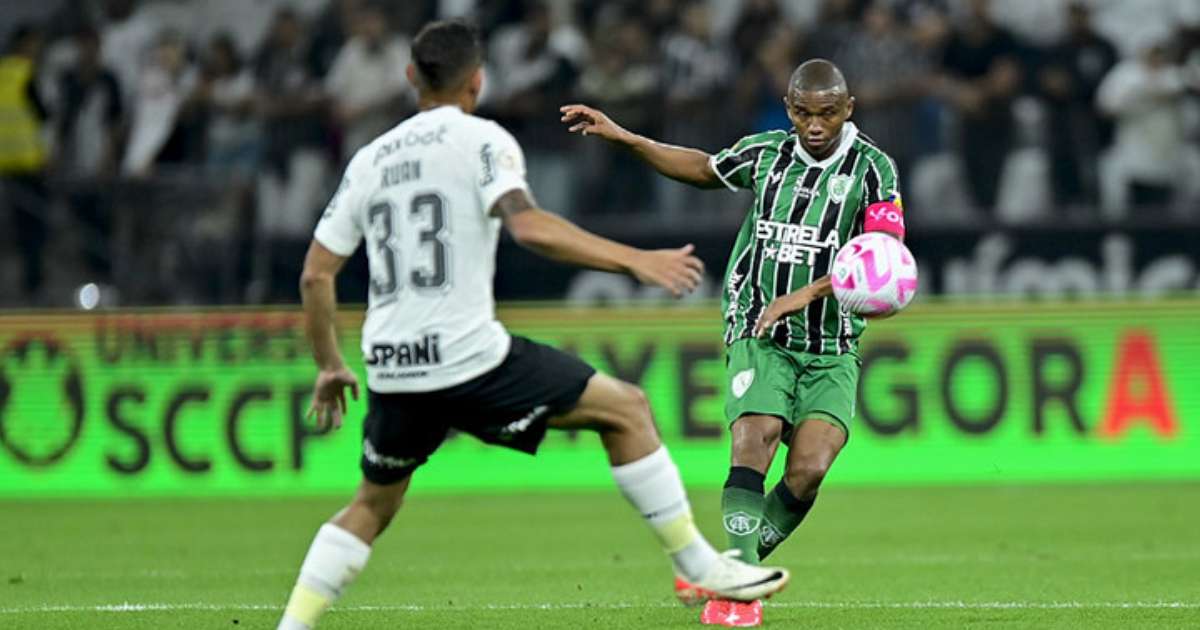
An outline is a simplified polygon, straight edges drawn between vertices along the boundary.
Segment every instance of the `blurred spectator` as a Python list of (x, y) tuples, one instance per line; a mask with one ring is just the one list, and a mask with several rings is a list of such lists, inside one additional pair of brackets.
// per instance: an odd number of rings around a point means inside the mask
[(233, 178), (238, 182), (248, 182), (257, 169), (261, 150), (261, 128), (253, 114), (255, 101), (255, 82), (253, 74), (246, 69), (233, 39), (227, 34), (217, 34), (210, 43), (205, 57), (200, 85), (194, 97), (207, 112), (206, 149), (207, 163), (218, 175)]
[(345, 162), (360, 148), (397, 123), (415, 108), (415, 93), (405, 77), (405, 70), (411, 61), (408, 39), (392, 34), (389, 29), (387, 17), (378, 5), (366, 5), (356, 16), (355, 34), (340, 51), (325, 79), (325, 86), (331, 100), (334, 119), (342, 128), (342, 157)]
[[(201, 83), (194, 97), (195, 102), (206, 113), (206, 157), (209, 175), (219, 182), (219, 197), (206, 208), (189, 230), (190, 242), (197, 254), (192, 256), (198, 271), (199, 285), (208, 290), (205, 300), (226, 303), (237, 300), (237, 277), (249, 243), (247, 225), (253, 202), (253, 186), (262, 151), (262, 132), (260, 123), (254, 115), (255, 85), (253, 74), (245, 67), (236, 43), (230, 35), (222, 33), (213, 37), (204, 58)], [(219, 248), (224, 250), (223, 255), (215, 257), (205, 254)]]
[(21, 25), (14, 29), (4, 55), (0, 59), (0, 178), (3, 184), (5, 206), (10, 216), (23, 261), (22, 289), (27, 300), (36, 299), (43, 283), (43, 250), (47, 233), (47, 194), (45, 174), (49, 157), (42, 136), (48, 113), (36, 83), (38, 61), (43, 45), (42, 32), (31, 25)]
[(800, 62), (809, 56), (806, 52), (807, 38), (785, 23), (777, 23), (766, 34), (741, 68), (738, 87), (739, 110), (746, 113), (742, 116), (750, 125), (739, 133), (749, 133), (777, 129), (790, 130), (793, 126), (782, 100), (787, 92), (791, 75)]
[(820, 5), (817, 21), (812, 30), (811, 48), (815, 57), (831, 58), (860, 27), (863, 1), (859, 0), (824, 0)]
[(1195, 0), (1090, 0), (1094, 10), (1095, 28), (1112, 40), (1123, 58), (1135, 56), (1144, 45), (1147, 33), (1167, 33), (1179, 28), (1200, 28), (1200, 3)]
[[(640, 133), (652, 134), (660, 120), (660, 71), (650, 33), (641, 21), (618, 15), (614, 24), (598, 24), (594, 60), (581, 77), (579, 90), (583, 101), (601, 109), (630, 129)], [(577, 197), (580, 209), (627, 212), (651, 206), (654, 174), (641, 162), (624, 151), (614, 151), (603, 143), (585, 142), (578, 145), (582, 158), (579, 170), (580, 186)]]
[(680, 5), (687, 2), (681, 3), (676, 0), (648, 0), (644, 2), (634, 2), (636, 6), (641, 9), (640, 17), (657, 41), (669, 36), (676, 25), (680, 11)]
[(1200, 89), (1200, 77), (1194, 67), (1186, 68), (1172, 64), (1168, 48), (1169, 36), (1165, 33), (1144, 32), (1142, 41), (1136, 45), (1137, 57), (1119, 62), (1103, 80), (1097, 92), (1097, 103), (1101, 111), (1116, 120), (1116, 142), (1105, 158), (1102, 175), (1103, 210), (1110, 219), (1124, 216), (1126, 209), (1164, 208), (1171, 203), (1181, 180), (1198, 176), (1187, 167), (1194, 162), (1184, 132), (1182, 107), (1187, 89)]
[(782, 17), (778, 2), (774, 0), (749, 0), (740, 4), (741, 10), (732, 32), (732, 44), (739, 63), (743, 70), (751, 63), (763, 42), (781, 25)]
[(579, 74), (575, 59), (578, 54), (576, 36), (568, 27), (555, 26), (549, 7), (540, 0), (527, 0), (522, 21), (497, 29), (490, 47), (492, 105), (497, 121), (521, 138), (525, 152), (530, 185), (543, 206), (556, 212), (569, 213), (572, 194), (572, 165), (566, 154), (567, 144), (570, 140), (559, 122), (558, 107), (567, 102), (574, 93)]
[(131, 105), (135, 98), (145, 54), (150, 49), (162, 26), (153, 17), (146, 13), (135, 13), (136, 4), (134, 0), (103, 0), (105, 22), (102, 31), (102, 58), (105, 66), (115, 74), (122, 89), (126, 105)]
[(1115, 47), (1092, 29), (1090, 9), (1084, 2), (1075, 1), (1068, 8), (1067, 37), (1061, 44), (1045, 50), (1043, 65), (1038, 76), (1038, 89), (1049, 105), (1049, 127), (1047, 136), (1055, 202), (1060, 205), (1094, 204), (1097, 199), (1096, 157), (1111, 138), (1111, 125), (1099, 117), (1095, 107), (1096, 92), (1103, 78), (1118, 60)]
[[(735, 140), (739, 130), (722, 123), (730, 105), (730, 90), (734, 77), (732, 50), (712, 36), (711, 11), (705, 2), (693, 0), (682, 8), (679, 25), (664, 38), (662, 45), (664, 68), (665, 109), (664, 140), (670, 143), (714, 150)], [(659, 178), (661, 211), (676, 219), (713, 209), (721, 197), (663, 178)]]
[(888, 0), (874, 0), (864, 9), (861, 27), (849, 33), (831, 55), (846, 75), (856, 101), (853, 117), (860, 129), (886, 149), (896, 162), (903, 183), (916, 154), (916, 102), (925, 95), (930, 83), (930, 62), (900, 28), (895, 10)]
[(976, 206), (989, 210), (995, 207), (1001, 171), (1013, 145), (1012, 104), (1021, 82), (1021, 69), (1017, 62), (1018, 47), (1013, 37), (993, 22), (989, 14), (990, 0), (969, 0), (969, 14), (951, 38), (943, 54), (942, 64), (949, 77), (949, 96), (960, 117), (960, 149), (966, 168), (966, 174)]
[(121, 146), (121, 125), (124, 113), (119, 82), (113, 72), (103, 64), (100, 55), (100, 41), (98, 33), (92, 27), (85, 27), (75, 34), (76, 63), (61, 76), (59, 90), (61, 110), (58, 116), (58, 136), (59, 172), (73, 178), (91, 178), (114, 175)]
[(270, 29), (275, 12), (282, 7), (290, 8), (308, 17), (328, 8), (329, 0), (187, 0), (189, 26), (188, 31), (194, 44), (207, 45), (218, 37), (230, 39), (239, 55), (244, 58), (251, 57), (261, 46)]
[(363, 0), (330, 0), (328, 5), (313, 22), (311, 29), (311, 40), (308, 53), (310, 67), (317, 76), (325, 76), (333, 65), (335, 60), (355, 31), (355, 23), (364, 4)]
[(123, 174), (139, 177), (148, 176), (158, 164), (178, 164), (191, 158), (194, 147), (190, 146), (186, 127), (181, 123), (184, 106), (190, 98), (198, 82), (198, 72), (187, 60), (184, 42), (180, 34), (168, 30), (160, 36), (150, 64), (141, 75), (132, 110), (132, 122), (129, 140), (122, 166)]
[(265, 240), (256, 250), (254, 295), (258, 300), (284, 296), (273, 292), (273, 277), (290, 278), (286, 296), (291, 297), (295, 292), (292, 280), (297, 276), (303, 251), (291, 251), (287, 246), (309, 237), (319, 209), (323, 203), (330, 172), (324, 116), (326, 109), (325, 93), (309, 61), (304, 24), (297, 13), (286, 8), (277, 13), (268, 38), (256, 62), (258, 105), (263, 118), (265, 135), (263, 163), (258, 180), (256, 233)]
[(116, 173), (121, 145), (124, 113), (120, 87), (115, 75), (101, 63), (99, 34), (92, 27), (84, 27), (75, 34), (76, 64), (61, 76), (59, 92), (61, 111), (58, 116), (57, 171), (71, 182), (68, 198), (72, 210), (84, 226), (82, 242), (89, 269), (103, 281), (111, 281), (111, 200), (105, 181)]

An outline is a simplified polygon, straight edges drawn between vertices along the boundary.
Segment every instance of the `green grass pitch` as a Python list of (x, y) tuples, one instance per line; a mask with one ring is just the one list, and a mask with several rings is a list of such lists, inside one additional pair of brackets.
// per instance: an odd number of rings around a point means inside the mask
[[(771, 559), (793, 569), (793, 583), (765, 608), (767, 628), (1200, 628), (1200, 484), (1174, 484), (891, 489), (828, 488), (807, 524)], [(648, 532), (615, 492), (597, 493), (470, 496), (414, 496), (376, 548), (368, 568), (324, 620), (322, 628), (626, 628), (698, 628), (698, 612), (673, 603), (669, 568)], [(58, 628), (273, 628), (310, 539), (319, 523), (340, 505), (339, 499), (247, 500), (0, 502), (0, 628), (44, 630)], [(694, 492), (697, 517), (710, 538), (720, 541), (717, 492)]]

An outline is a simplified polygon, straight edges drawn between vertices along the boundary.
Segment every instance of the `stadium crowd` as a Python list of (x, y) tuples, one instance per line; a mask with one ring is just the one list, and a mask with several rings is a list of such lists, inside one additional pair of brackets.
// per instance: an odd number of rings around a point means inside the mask
[(652, 225), (729, 224), (744, 199), (692, 190), (661, 178), (620, 151), (570, 137), (559, 122), (558, 106), (578, 100), (599, 107), (627, 127), (662, 140), (714, 151), (753, 131), (789, 126), (781, 101), (790, 72), (803, 58), (826, 57), (842, 66), (857, 100), (855, 122), (898, 160), (907, 201), (925, 225), (1200, 220), (1200, 3), (1190, 0), (444, 0), (377, 2), (366, 0), (7, 0), (0, 31), (8, 32), (0, 70), (0, 178), (3, 182), (0, 303), (8, 306), (53, 303), (47, 287), (116, 283), (131, 303), (256, 303), (290, 297), (304, 245), (345, 161), (358, 147), (415, 110), (415, 95), (404, 77), (410, 37), (429, 19), (469, 14), (486, 36), (488, 78), (480, 112), (509, 128), (525, 147), (530, 183), (542, 205), (585, 222), (635, 217)]

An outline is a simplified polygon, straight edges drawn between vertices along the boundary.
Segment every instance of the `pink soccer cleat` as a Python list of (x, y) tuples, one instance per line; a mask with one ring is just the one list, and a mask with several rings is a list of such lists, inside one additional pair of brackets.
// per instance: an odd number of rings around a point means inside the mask
[(721, 625), (728, 627), (758, 627), (762, 625), (763, 621), (763, 607), (761, 601), (758, 600), (750, 602), (730, 602), (729, 611)]
[(763, 567), (746, 564), (736, 559), (737, 550), (723, 553), (702, 578), (694, 582), (676, 576), (674, 588), (678, 599), (686, 605), (697, 605), (713, 599), (720, 599), (750, 602), (769, 597), (784, 588), (790, 579), (790, 573), (785, 569), (774, 567)]
[(728, 616), (734, 602), (727, 600), (713, 599), (706, 602), (700, 616), (700, 622), (704, 625), (723, 625)]

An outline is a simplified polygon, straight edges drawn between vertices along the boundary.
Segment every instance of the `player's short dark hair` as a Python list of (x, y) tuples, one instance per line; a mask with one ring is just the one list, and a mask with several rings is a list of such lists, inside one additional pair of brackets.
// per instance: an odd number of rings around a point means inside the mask
[(479, 29), (472, 23), (460, 18), (429, 23), (421, 29), (414, 40), (412, 47), (413, 62), (425, 86), (435, 92), (457, 87), (476, 67), (482, 63), (483, 50)]
[(825, 59), (816, 58), (806, 61), (795, 69), (789, 81), (789, 92), (815, 92), (835, 90), (848, 93), (847, 83), (840, 69), (833, 63)]

